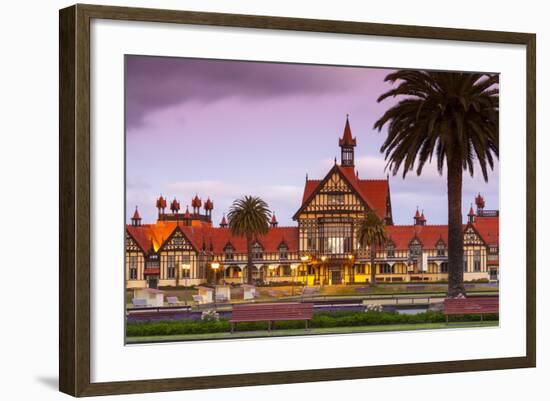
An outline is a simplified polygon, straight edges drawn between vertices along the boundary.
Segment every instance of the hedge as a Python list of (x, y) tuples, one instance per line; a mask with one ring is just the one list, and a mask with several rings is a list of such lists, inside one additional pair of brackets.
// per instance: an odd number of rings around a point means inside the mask
[[(445, 321), (444, 313), (431, 311), (411, 315), (388, 312), (356, 312), (343, 311), (339, 312), (321, 313), (314, 314), (309, 327), (316, 328), (351, 327), (358, 326), (404, 324), (436, 323)], [(133, 337), (140, 336), (161, 336), (228, 332), (230, 328), (229, 319), (221, 319), (217, 321), (194, 321), (188, 320), (127, 323), (127, 336)], [(236, 331), (248, 331), (267, 330), (267, 322), (243, 322), (236, 325)], [(282, 321), (274, 323), (274, 329), (297, 329), (304, 328), (304, 321)], [(480, 321), (480, 315), (474, 315), (451, 316), (449, 321), (456, 322)], [(488, 314), (483, 316), (483, 320), (498, 320), (498, 314)]]

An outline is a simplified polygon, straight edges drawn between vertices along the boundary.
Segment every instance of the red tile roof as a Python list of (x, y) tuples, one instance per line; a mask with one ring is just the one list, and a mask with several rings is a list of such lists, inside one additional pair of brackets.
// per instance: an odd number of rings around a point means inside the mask
[[(346, 179), (357, 194), (370, 208), (374, 209), (380, 218), (386, 217), (387, 213), (387, 204), (389, 193), (389, 183), (387, 179), (359, 179), (357, 176), (353, 167), (343, 167), (336, 164), (327, 175), (326, 179), (332, 172), (334, 168)], [(319, 186), (324, 180), (311, 180), (307, 179), (305, 183), (301, 209), (303, 208), (313, 195)]]
[[(152, 250), (157, 251), (170, 237), (177, 227), (182, 231), (184, 235), (195, 249), (199, 251), (203, 249), (211, 250), (215, 253), (223, 253), (225, 246), (230, 242), (234, 248), (236, 253), (246, 253), (246, 238), (233, 236), (229, 228), (214, 227), (206, 226), (184, 226), (181, 222), (169, 221), (160, 221), (154, 224), (143, 225), (136, 227), (127, 224), (127, 231), (136, 241), (141, 248), (146, 252)], [(298, 252), (298, 227), (272, 227), (266, 235), (257, 237), (257, 241), (261, 244), (265, 252), (277, 252), (279, 247), (282, 243), (286, 244), (289, 252)]]
[(499, 245), (499, 217), (483, 217), (477, 216), (473, 224), (474, 227), (487, 245)]
[(416, 237), (422, 244), (423, 248), (428, 249), (435, 249), (438, 242), (442, 240), (446, 245), (448, 236), (448, 230), (446, 225), (387, 225), (386, 229), (388, 236), (394, 244), (396, 249), (406, 249), (409, 247), (409, 243)]

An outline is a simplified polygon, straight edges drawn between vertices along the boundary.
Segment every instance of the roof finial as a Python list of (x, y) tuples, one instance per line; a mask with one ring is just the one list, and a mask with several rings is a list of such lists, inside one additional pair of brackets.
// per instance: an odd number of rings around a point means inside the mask
[(337, 158), (335, 156), (334, 158), (334, 164), (338, 163), (337, 162)]

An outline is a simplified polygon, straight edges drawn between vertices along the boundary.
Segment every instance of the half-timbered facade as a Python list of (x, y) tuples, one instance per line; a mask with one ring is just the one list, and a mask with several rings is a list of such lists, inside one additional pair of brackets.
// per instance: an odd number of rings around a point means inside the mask
[[(271, 221), (271, 227), (268, 234), (255, 238), (252, 249), (253, 277), (260, 282), (299, 282), (309, 285), (331, 285), (369, 282), (371, 268), (376, 269), (377, 280), (391, 282), (442, 281), (447, 279), (447, 225), (429, 225), (423, 211), (416, 210), (412, 225), (395, 225), (393, 220), (389, 179), (361, 179), (354, 165), (356, 140), (352, 135), (348, 119), (339, 142), (341, 153), (341, 164), (336, 163), (322, 179), (306, 179), (301, 205), (293, 217), (298, 226), (280, 228), (274, 215)], [(179, 203), (175, 198), (170, 205), (170, 213), (166, 213), (167, 202), (161, 195), (157, 201), (158, 219), (154, 224), (142, 224), (137, 208), (126, 231), (126, 282), (128, 288), (167, 286), (190, 286), (208, 282), (242, 283), (247, 274), (247, 252), (245, 239), (231, 234), (225, 215), (217, 228), (212, 223), (213, 202), (209, 199), (203, 204), (197, 194), (191, 201), (192, 212), (179, 213)], [(479, 194), (475, 200), (477, 211), (471, 208), (464, 226), (464, 277), (466, 281), (485, 280), (498, 280), (499, 257), (498, 242), (498, 210), (485, 210), (485, 201)], [(375, 267), (370, 267), (370, 250), (359, 245), (356, 232), (359, 223), (370, 208), (385, 222), (388, 240), (385, 246), (376, 250)]]

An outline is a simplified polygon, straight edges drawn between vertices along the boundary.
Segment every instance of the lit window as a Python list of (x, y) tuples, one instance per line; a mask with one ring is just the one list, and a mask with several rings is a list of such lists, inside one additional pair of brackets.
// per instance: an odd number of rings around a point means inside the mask
[(344, 194), (329, 194), (328, 197), (328, 204), (331, 205), (343, 205), (345, 202), (344, 198)]

